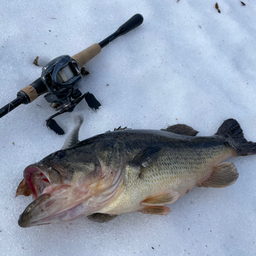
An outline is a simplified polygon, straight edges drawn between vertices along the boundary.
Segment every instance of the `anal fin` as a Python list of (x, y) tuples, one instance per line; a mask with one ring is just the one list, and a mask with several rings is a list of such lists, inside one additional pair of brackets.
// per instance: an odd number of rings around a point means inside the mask
[(140, 210), (137, 211), (145, 214), (165, 215), (168, 215), (169, 214), (171, 210), (166, 206), (146, 206)]
[(233, 184), (237, 179), (239, 175), (237, 171), (237, 169), (233, 163), (229, 162), (225, 162), (220, 164), (219, 165), (214, 167), (214, 169), (210, 177), (202, 183), (196, 186), (201, 187), (206, 187), (221, 188), (229, 186)]

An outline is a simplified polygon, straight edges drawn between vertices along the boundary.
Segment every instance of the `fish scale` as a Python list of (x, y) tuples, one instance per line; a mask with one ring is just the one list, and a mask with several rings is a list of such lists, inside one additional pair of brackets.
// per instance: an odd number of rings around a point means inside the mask
[[(64, 148), (46, 157), (38, 163), (28, 166), (24, 171), (24, 179), (20, 184), (17, 191), (17, 195), (28, 195), (30, 191), (36, 199), (21, 213), (18, 224), (22, 227), (28, 227), (36, 225), (48, 224), (53, 222), (70, 220), (82, 215), (87, 216), (91, 221), (105, 222), (111, 220), (117, 215), (128, 212), (137, 211), (148, 214), (157, 214), (166, 215), (171, 211), (166, 205), (173, 203), (180, 197), (196, 186), (211, 187), (217, 188), (231, 185), (238, 179), (238, 173), (234, 164), (224, 161), (231, 157), (256, 154), (256, 144), (245, 140), (242, 130), (236, 120), (228, 119), (220, 127), (215, 135), (207, 137), (195, 136), (198, 132), (186, 125), (173, 125), (164, 130), (119, 130), (98, 135), (80, 142), (69, 136)], [(78, 129), (74, 134), (78, 139)]]
[[(207, 175), (209, 175), (212, 171), (212, 166), (216, 164), (224, 158), (228, 158), (234, 151), (233, 148), (225, 146), (217, 135), (215, 139), (220, 143), (212, 143), (213, 138), (200, 137), (187, 143), (178, 143), (187, 139), (180, 136), (174, 136), (174, 138), (170, 138), (165, 142), (170, 147), (166, 147), (159, 153), (160, 155), (150, 166), (145, 168), (140, 166), (136, 168), (126, 168), (128, 179), (124, 181), (126, 189), (122, 192), (117, 200), (110, 204), (105, 208), (103, 208), (101, 212), (117, 215), (124, 211), (129, 212), (142, 209), (142, 207), (140, 203), (148, 197), (166, 192), (172, 190), (176, 192), (181, 196), (191, 189)], [(137, 138), (136, 141), (143, 149), (143, 138)], [(144, 169), (142, 178), (138, 178), (141, 171), (140, 169)], [(207, 143), (214, 144), (209, 150)], [(150, 135), (151, 139), (152, 141), (152, 135)], [(136, 205), (136, 210), (134, 207)]]

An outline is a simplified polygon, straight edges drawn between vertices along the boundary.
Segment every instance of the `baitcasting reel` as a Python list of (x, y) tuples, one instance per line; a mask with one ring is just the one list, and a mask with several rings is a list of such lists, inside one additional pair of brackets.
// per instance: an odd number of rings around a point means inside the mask
[(7, 114), (15, 108), (22, 104), (26, 104), (30, 103), (42, 94), (47, 94), (43, 97), (59, 112), (53, 115), (48, 119), (46, 121), (47, 126), (53, 130), (58, 134), (64, 134), (64, 132), (60, 126), (56, 122), (53, 118), (65, 112), (72, 112), (78, 103), (85, 99), (89, 106), (94, 109), (99, 109), (100, 104), (92, 94), (88, 92), (84, 94), (78, 89), (78, 84), (82, 77), (80, 69), (90, 60), (100, 53), (101, 49), (118, 37), (125, 34), (143, 23), (143, 16), (140, 14), (136, 14), (125, 23), (117, 29), (118, 30), (99, 43), (91, 46), (71, 57), (67, 55), (60, 56), (50, 61), (47, 65), (43, 67), (41, 77), (28, 86), (24, 88), (17, 93), (17, 98), (12, 101), (2, 108), (0, 110), (0, 118)]

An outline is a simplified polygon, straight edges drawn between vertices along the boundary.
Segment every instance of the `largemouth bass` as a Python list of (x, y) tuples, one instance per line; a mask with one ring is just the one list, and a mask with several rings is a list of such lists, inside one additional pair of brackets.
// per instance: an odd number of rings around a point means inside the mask
[(144, 213), (166, 215), (171, 211), (167, 205), (174, 202), (180, 197), (188, 192), (195, 186), (220, 188), (228, 186), (234, 183), (238, 177), (237, 169), (232, 162), (223, 162), (231, 157), (256, 154), (256, 143), (246, 141), (240, 126), (236, 120), (228, 119), (220, 127), (215, 135), (207, 137), (194, 136), (198, 133), (187, 125), (177, 125), (171, 126), (164, 130), (135, 130), (127, 129), (104, 133), (82, 141), (78, 143), (78, 133), (82, 120), (78, 124), (67, 140), (63, 148), (40, 161), (27, 167), (24, 171), (24, 179), (18, 187), (17, 194), (32, 195), (35, 200), (28, 206), (20, 216), (18, 223), (21, 227), (27, 227), (74, 219), (82, 215), (87, 216), (91, 220), (101, 222), (108, 221), (123, 213), (137, 211)]

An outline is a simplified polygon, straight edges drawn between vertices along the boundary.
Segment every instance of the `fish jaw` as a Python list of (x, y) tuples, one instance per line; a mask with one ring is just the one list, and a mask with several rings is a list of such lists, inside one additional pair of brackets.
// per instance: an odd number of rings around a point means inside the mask
[(19, 227), (28, 227), (42, 225), (64, 221), (68, 221), (76, 218), (82, 215), (86, 216), (98, 211), (115, 198), (122, 185), (123, 174), (121, 166), (118, 170), (111, 170), (103, 166), (100, 171), (99, 169), (96, 176), (94, 172), (86, 178), (81, 174), (76, 174), (71, 181), (58, 181), (58, 183), (53, 183), (47, 170), (50, 168), (40, 164), (36, 164), (27, 167), (24, 172), (24, 178), (30, 189), (35, 200), (30, 204), (26, 208), (20, 216), (18, 221)]
[[(86, 213), (83, 208), (79, 207), (78, 206), (89, 198), (89, 191), (84, 191), (83, 195), (80, 191), (74, 192), (75, 188), (69, 185), (62, 185), (64, 186), (55, 187), (51, 193), (43, 193), (28, 206), (20, 216), (18, 222), (19, 226), (24, 227), (28, 227), (40, 225), (49, 224), (55, 222), (59, 222), (65, 220), (70, 220), (75, 218), (82, 214)], [(91, 208), (86, 210), (90, 213)]]
[(73, 215), (79, 214), (76, 212), (71, 210), (89, 197), (89, 189), (80, 189), (71, 182), (65, 184), (59, 180), (59, 183), (54, 183), (52, 179), (52, 175), (47, 171), (53, 169), (41, 164), (35, 164), (27, 167), (24, 172), (24, 176), (25, 180), (29, 187), (35, 200), (28, 206), (20, 216), (18, 223), (21, 227), (28, 227), (37, 225), (41, 225), (50, 223), (54, 221), (61, 220), (68, 214), (71, 219)]

